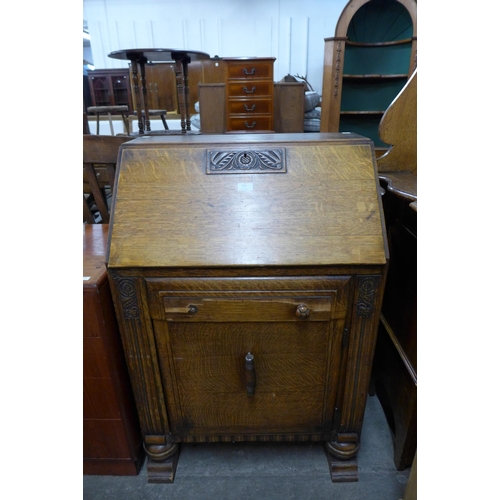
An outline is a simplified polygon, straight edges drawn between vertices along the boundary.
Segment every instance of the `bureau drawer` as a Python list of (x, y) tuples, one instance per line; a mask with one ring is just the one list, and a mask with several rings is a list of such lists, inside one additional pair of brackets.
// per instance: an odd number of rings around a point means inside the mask
[(221, 296), (212, 296), (200, 297), (194, 296), (190, 297), (163, 297), (164, 310), (167, 321), (184, 322), (249, 322), (288, 321), (330, 321), (332, 310), (332, 303), (331, 296), (291, 296), (285, 297), (267, 296), (250, 296), (234, 298)]
[(228, 114), (270, 114), (272, 111), (272, 99), (252, 99), (244, 100), (240, 99), (238, 100), (230, 100), (228, 103)]
[(228, 97), (243, 97), (272, 96), (274, 85), (273, 81), (246, 81), (244, 82), (228, 82), (227, 87), (227, 93)]
[(272, 126), (273, 124), (271, 116), (254, 116), (250, 115), (245, 117), (230, 117), (228, 121), (228, 131), (244, 130), (246, 131), (272, 130)]
[(237, 62), (227, 62), (227, 79), (243, 79), (247, 80), (255, 78), (273, 78), (273, 66), (272, 62), (260, 61), (250, 61)]
[[(171, 322), (264, 322), (268, 321), (295, 322), (325, 321), (344, 318), (346, 314), (346, 290), (350, 285), (350, 277), (333, 277), (307, 278), (254, 278), (250, 279), (240, 278), (147, 278), (145, 282), (148, 292), (148, 307), (151, 318)], [(308, 307), (309, 313), (304, 319), (297, 316), (297, 307), (302, 304)]]

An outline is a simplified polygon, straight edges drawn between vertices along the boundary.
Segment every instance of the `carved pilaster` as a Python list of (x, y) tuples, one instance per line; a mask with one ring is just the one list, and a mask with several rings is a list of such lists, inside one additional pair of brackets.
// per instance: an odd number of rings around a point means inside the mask
[(120, 297), (124, 320), (125, 319), (129, 320), (134, 319), (139, 319), (140, 315), (139, 309), (136, 289), (135, 284), (135, 280), (132, 278), (122, 278), (117, 281), (118, 285), (119, 297)]
[(140, 306), (141, 300), (141, 279), (129, 277), (113, 277), (111, 270), (110, 275), (117, 314), (122, 318), (120, 325), (120, 332), (137, 408), (143, 434), (149, 434), (160, 435), (169, 432), (169, 428), (162, 385), (155, 375), (159, 372), (156, 349), (150, 320), (146, 319)]
[(337, 98), (339, 94), (339, 85), (341, 82), (341, 74), (343, 69), (342, 54), (345, 46), (345, 42), (341, 41), (337, 41), (336, 45), (335, 54), (335, 64), (334, 83), (333, 97)]
[(349, 363), (346, 376), (347, 381), (342, 398), (335, 406), (342, 409), (336, 417), (335, 425), (335, 431), (339, 433), (359, 433), (361, 429), (369, 383), (375, 345), (382, 291), (381, 286), (381, 275), (361, 275), (356, 278), (357, 282), (356, 291), (354, 299), (354, 308), (350, 331), (346, 342), (348, 351), (347, 355), (349, 359), (355, 359), (357, 363)]
[(379, 277), (367, 276), (363, 276), (359, 281), (358, 299), (356, 305), (356, 310), (358, 317), (365, 318), (369, 318), (373, 313), (373, 308), (375, 299), (375, 295), (379, 281)]

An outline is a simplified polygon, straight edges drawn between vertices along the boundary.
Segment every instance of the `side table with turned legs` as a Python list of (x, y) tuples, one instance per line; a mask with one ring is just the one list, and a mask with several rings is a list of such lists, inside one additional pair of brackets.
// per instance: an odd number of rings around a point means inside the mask
[[(191, 126), (189, 112), (189, 97), (188, 66), (190, 62), (209, 59), (209, 54), (203, 52), (178, 49), (169, 49), (158, 48), (154, 49), (128, 49), (111, 52), (108, 56), (115, 59), (127, 60), (131, 61), (133, 88), (136, 99), (136, 111), (138, 118), (139, 134), (151, 133), (150, 120), (150, 112), (148, 104), (145, 64), (148, 62), (175, 62), (175, 69), (177, 85), (177, 94), (181, 119), (181, 130), (183, 134), (191, 130)], [(168, 133), (168, 130), (154, 133)]]

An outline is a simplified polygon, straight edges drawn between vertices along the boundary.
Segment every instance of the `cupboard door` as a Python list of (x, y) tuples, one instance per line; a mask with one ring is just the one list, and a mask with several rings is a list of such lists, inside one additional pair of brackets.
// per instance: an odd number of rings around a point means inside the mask
[(111, 102), (111, 92), (110, 92), (108, 79), (106, 75), (100, 75), (90, 74), (89, 77), (92, 100), (92, 106), (108, 106), (112, 105)]
[[(260, 290), (249, 292), (193, 291), (180, 294), (178, 290), (153, 292), (157, 302), (150, 309), (158, 318), (153, 323), (163, 385), (166, 393), (169, 422), (175, 439), (184, 441), (203, 436), (231, 435), (236, 436), (268, 435), (275, 433), (282, 435), (326, 436), (332, 431), (334, 399), (339, 381), (342, 337), (345, 317), (345, 289), (346, 279), (339, 281), (337, 290), (294, 290), (286, 293)], [(249, 353), (253, 359), (250, 369), (246, 358)]]
[(92, 106), (116, 106), (127, 105), (131, 111), (133, 108), (131, 93), (130, 77), (127, 69), (98, 69), (88, 73), (92, 102)]

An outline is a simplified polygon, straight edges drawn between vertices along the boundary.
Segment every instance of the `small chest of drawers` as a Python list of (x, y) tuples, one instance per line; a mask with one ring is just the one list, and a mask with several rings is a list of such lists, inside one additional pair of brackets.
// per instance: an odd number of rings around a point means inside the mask
[(333, 481), (357, 481), (356, 455), (359, 445), (388, 257), (372, 142), (355, 134), (204, 134), (187, 137), (155, 136), (128, 141), (121, 147), (118, 160), (118, 177), (108, 257), (108, 269), (122, 338), (140, 418), (150, 482), (173, 482), (180, 445), (186, 443), (249, 441), (324, 441)]
[(275, 58), (224, 58), (226, 91), (226, 120), (228, 132), (271, 132), (273, 128), (273, 115), (274, 89), (273, 70)]

